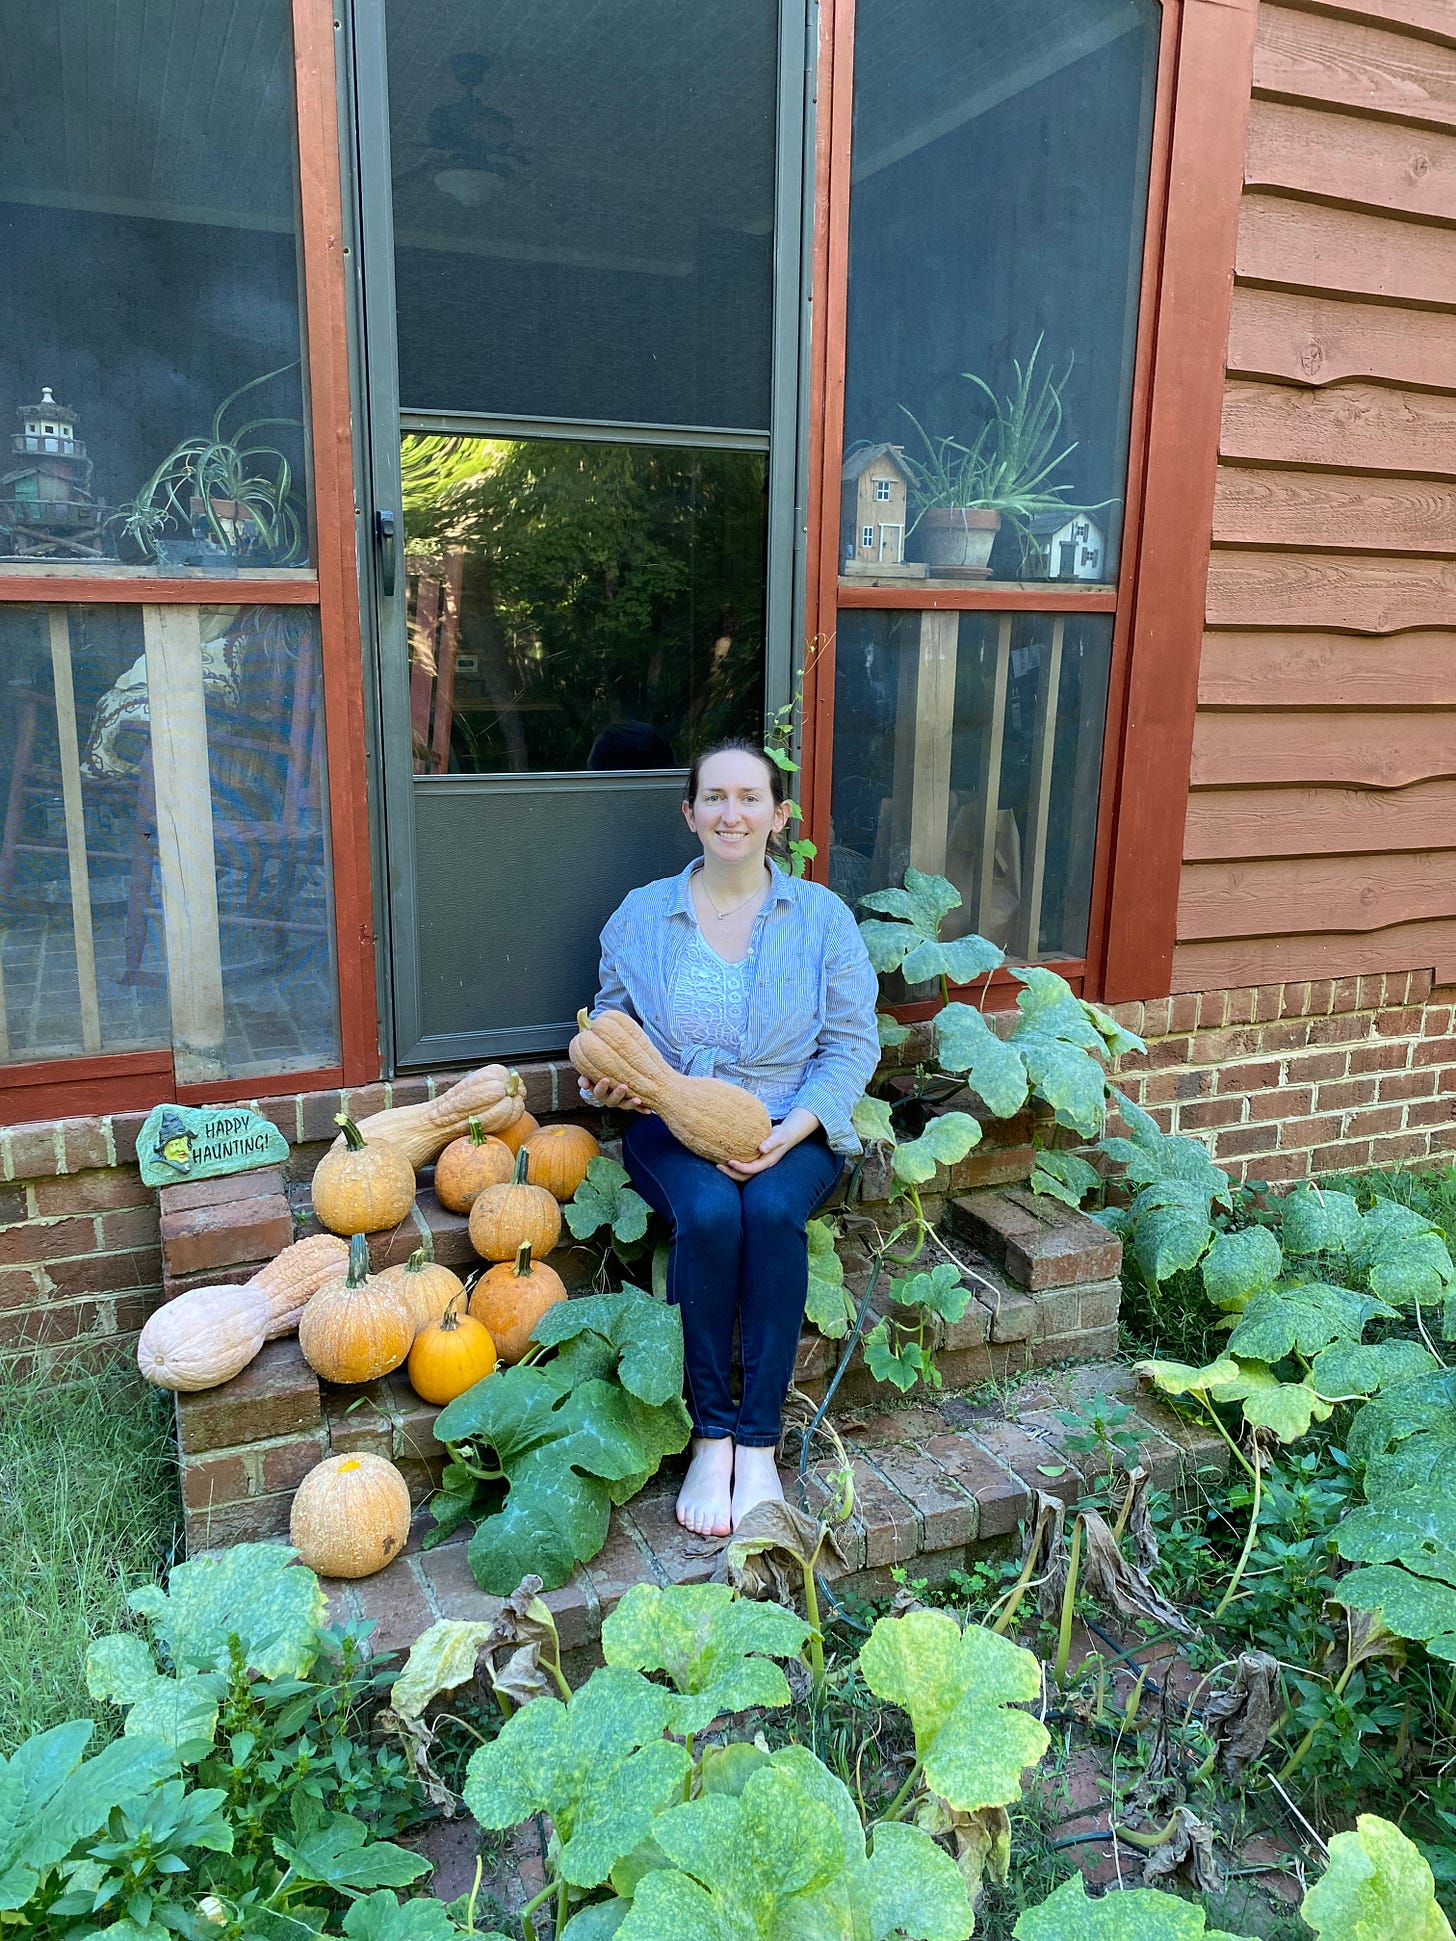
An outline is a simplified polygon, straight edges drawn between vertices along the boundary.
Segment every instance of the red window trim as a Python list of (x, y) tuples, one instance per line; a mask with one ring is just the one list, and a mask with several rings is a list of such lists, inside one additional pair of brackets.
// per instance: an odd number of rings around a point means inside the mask
[[(165, 1074), (168, 1097), (188, 1101), (234, 1099), (368, 1082), (380, 1076), (361, 641), (355, 544), (354, 456), (351, 425), (341, 173), (336, 85), (336, 28), (331, 0), (292, 0), (305, 330), (317, 559), (313, 571), (288, 577), (150, 579), (132, 574), (0, 574), (0, 602), (87, 604), (252, 604), (317, 606), (320, 622), (341, 1049), (341, 1067), (174, 1088), (170, 1051), (106, 1054), (0, 1068), (0, 1124), (72, 1113), (136, 1109), (146, 1080), (151, 1082), (149, 1103), (159, 1102), (154, 1079)], [(33, 1110), (37, 1085), (50, 1086), (43, 1113)]]
[(842, 469), (854, 0), (826, 0), (821, 13), (811, 355), (809, 547), (802, 791), (821, 878), (827, 857), (833, 746), (835, 614), (839, 608), (1115, 611), (1085, 981), (1086, 994), (1111, 1001), (1168, 994), (1212, 514), (1212, 501), (1257, 0), (1161, 0), (1163, 14), (1132, 402), (1128, 481), (1117, 595), (985, 587), (949, 590), (847, 588), (839, 585), (839, 476)]

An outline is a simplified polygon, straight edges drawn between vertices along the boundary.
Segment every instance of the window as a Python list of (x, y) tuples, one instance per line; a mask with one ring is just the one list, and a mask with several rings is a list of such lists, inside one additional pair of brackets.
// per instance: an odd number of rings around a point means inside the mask
[[(6, 394), (0, 408), (0, 570), (29, 571), (34, 561), (62, 561), (73, 570), (265, 572), (300, 568), (310, 557), (307, 454), (303, 415), (291, 30), (289, 0), (104, 0), (52, 0), (9, 19), (0, 85), (0, 249), (6, 265)], [(28, 406), (45, 442), (29, 469), (15, 463), (14, 414)]]
[(762, 719), (766, 457), (760, 453), (552, 439), (493, 439), (406, 434), (402, 443), (413, 746), (415, 773), (685, 768), (696, 745), (758, 731)]
[(947, 9), (931, 0), (862, 0), (856, 10), (844, 440), (899, 447), (912, 482), (906, 550), (929, 578), (963, 582), (1046, 578), (1048, 536), (1077, 512), (1092, 513), (1112, 539), (1124, 500), (1133, 355), (1160, 8), (1151, 0), (1086, 0), (1071, 20), (1061, 0)]
[[(0, 1064), (175, 1045), (179, 1078), (197, 1080), (319, 1068), (337, 1060), (318, 617), (305, 607), (43, 606), (0, 604), (0, 661), (6, 670), (8, 704), (0, 720), (0, 800), (5, 808), (0, 850)], [(153, 715), (168, 720), (165, 739), (151, 735)]]
[[(950, 878), (963, 900), (946, 927), (981, 931), (1015, 957), (1077, 963), (1089, 951), (1107, 698), (1122, 594), (1118, 555), (1127, 490), (1133, 380), (1161, 13), (1155, 0), (1085, 0), (1071, 20), (1060, 0), (946, 9), (934, 0), (857, 0), (853, 28), (853, 124), (836, 132), (850, 148), (847, 250), (842, 450), (825, 458), (843, 472), (828, 879), (851, 902), (916, 868)], [(854, 478), (866, 455), (893, 461), (906, 481), (906, 523), (882, 526), (877, 558), (855, 505)], [(890, 497), (890, 481), (875, 478), (875, 499)]]
[(861, 534), (861, 545), (868, 549), (874, 545), (875, 533), (873, 525), (867, 524), (862, 527)]
[(421, 8), (410, 0), (386, 0), (401, 405), (407, 410), (764, 430), (769, 428), (778, 8), (774, 0), (745, 0), (705, 12), (674, 0), (637, 0), (629, 7)]

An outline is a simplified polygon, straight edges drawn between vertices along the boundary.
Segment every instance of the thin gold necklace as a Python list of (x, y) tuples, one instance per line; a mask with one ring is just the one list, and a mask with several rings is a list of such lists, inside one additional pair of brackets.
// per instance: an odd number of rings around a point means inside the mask
[(700, 883), (701, 891), (720, 922), (740, 910), (756, 895), (761, 894), (762, 884), (758, 886), (736, 905), (726, 910), (719, 910), (704, 883)]

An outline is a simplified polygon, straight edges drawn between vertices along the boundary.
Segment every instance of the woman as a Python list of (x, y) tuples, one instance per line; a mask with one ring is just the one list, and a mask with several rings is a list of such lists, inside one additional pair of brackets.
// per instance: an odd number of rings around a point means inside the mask
[[(623, 1160), (636, 1188), (669, 1225), (668, 1294), (683, 1316), (687, 1400), (695, 1430), (691, 1461), (677, 1504), (678, 1522), (697, 1535), (727, 1535), (756, 1502), (783, 1495), (775, 1463), (782, 1404), (791, 1378), (807, 1292), (806, 1222), (837, 1183), (845, 1154), (860, 1150), (849, 1116), (877, 1064), (876, 979), (852, 915), (834, 893), (774, 868), (765, 851), (789, 818), (781, 773), (760, 748), (735, 740), (697, 757), (689, 776), (682, 812), (704, 851), (680, 875), (648, 884), (628, 896), (602, 932), (601, 986), (594, 1009), (629, 1012), (677, 1070), (738, 1083), (763, 1101), (774, 1124), (754, 1159), (716, 1167), (683, 1147), (628, 1089), (605, 1080), (581, 1091), (589, 1100), (642, 1113), (626, 1129)], [(734, 1402), (730, 1385), (735, 1324), (741, 1341), (741, 1400)]]

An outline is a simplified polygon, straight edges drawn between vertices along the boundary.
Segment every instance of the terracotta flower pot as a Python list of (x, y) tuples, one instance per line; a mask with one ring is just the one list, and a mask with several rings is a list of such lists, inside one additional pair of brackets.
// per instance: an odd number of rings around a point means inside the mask
[(917, 531), (922, 534), (926, 560), (932, 568), (972, 573), (986, 573), (993, 543), (1001, 524), (1000, 513), (984, 508), (939, 507), (926, 511), (921, 517)]

